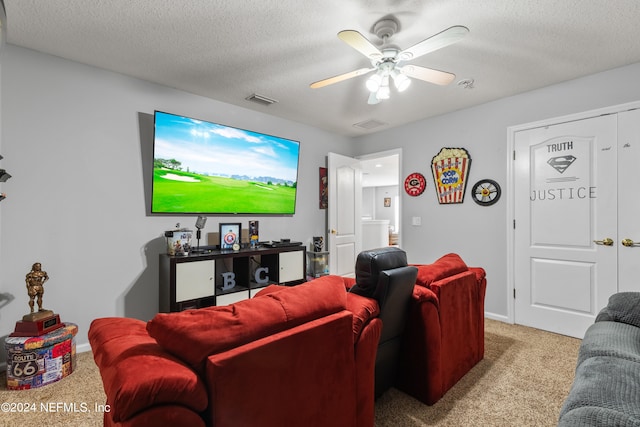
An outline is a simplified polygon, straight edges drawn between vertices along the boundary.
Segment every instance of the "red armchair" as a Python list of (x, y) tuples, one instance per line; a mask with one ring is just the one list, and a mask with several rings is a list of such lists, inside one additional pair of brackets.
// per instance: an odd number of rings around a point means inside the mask
[(104, 426), (139, 427), (164, 425), (179, 426), (248, 426), (279, 427), (284, 425), (370, 427), (374, 425), (374, 367), (376, 351), (382, 327), (378, 314), (378, 303), (371, 299), (346, 293), (342, 277), (327, 276), (295, 287), (270, 286), (251, 299), (227, 306), (206, 308), (158, 315), (150, 322), (124, 318), (94, 319), (89, 331), (89, 338), (111, 410), (105, 414)]
[(418, 265), (418, 275), (411, 300), (409, 318), (403, 339), (399, 377), (396, 387), (426, 404), (434, 404), (474, 366), (484, 357), (484, 301), (486, 289), (486, 275), (483, 268), (469, 268), (457, 254), (449, 254), (428, 265)]

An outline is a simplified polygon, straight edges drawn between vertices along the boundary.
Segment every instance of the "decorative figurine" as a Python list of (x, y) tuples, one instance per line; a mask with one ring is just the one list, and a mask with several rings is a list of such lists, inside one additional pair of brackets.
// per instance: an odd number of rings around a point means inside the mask
[(49, 280), (48, 274), (42, 270), (41, 263), (37, 262), (32, 265), (32, 270), (27, 274), (25, 279), (29, 297), (30, 312), (34, 314), (34, 302), (37, 297), (38, 311), (44, 311), (42, 302), (44, 291), (44, 283)]
[[(40, 336), (53, 331), (64, 326), (60, 320), (60, 316), (52, 311), (44, 308), (43, 303), (44, 285), (49, 279), (47, 272), (42, 270), (42, 265), (38, 262), (33, 263), (31, 271), (27, 273), (25, 279), (29, 301), (30, 313), (23, 316), (22, 321), (17, 321), (14, 332), (9, 336), (13, 337)], [(37, 302), (38, 310), (36, 311), (34, 307)]]
[(323, 243), (324, 240), (322, 236), (317, 236), (319, 237), (313, 237), (313, 246), (314, 252), (321, 252), (323, 248)]

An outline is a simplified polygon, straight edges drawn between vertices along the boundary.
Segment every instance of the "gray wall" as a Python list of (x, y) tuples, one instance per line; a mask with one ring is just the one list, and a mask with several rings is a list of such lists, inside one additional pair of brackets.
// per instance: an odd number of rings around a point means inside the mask
[(77, 344), (87, 344), (86, 334), (92, 319), (107, 316), (126, 316), (149, 319), (158, 311), (158, 254), (165, 250), (163, 232), (174, 228), (176, 223), (193, 228), (196, 217), (147, 216), (152, 161), (153, 109), (200, 118), (301, 141), (298, 195), (296, 215), (284, 217), (209, 217), (204, 232), (217, 231), (219, 222), (241, 222), (246, 226), (248, 219), (259, 219), (262, 240), (285, 238), (306, 242), (325, 231), (325, 211), (318, 208), (318, 168), (325, 165), (328, 150), (351, 156), (349, 139), (296, 123), (58, 58), (7, 45), (2, 58), (2, 154), (5, 158), (1, 163), (13, 176), (0, 190), (9, 195), (0, 205), (0, 294), (14, 299), (0, 308), (0, 337), (12, 332), (16, 322), (29, 310), (24, 278), (34, 261), (41, 262), (51, 278), (45, 287), (44, 306), (60, 314), (62, 320), (77, 323), (80, 329)]
[(361, 217), (367, 217), (373, 219), (375, 218), (375, 203), (376, 187), (363, 187), (362, 192), (362, 204)]
[[(392, 186), (386, 186), (376, 187), (375, 200), (375, 219), (382, 220), (389, 220), (390, 226), (394, 226), (396, 222), (396, 212), (398, 208), (396, 201), (396, 198), (399, 194), (399, 185), (394, 185)], [(384, 206), (384, 198), (391, 198), (391, 204), (388, 208)], [(395, 228), (393, 232), (398, 232)]]
[[(384, 220), (389, 220), (390, 225), (394, 225), (396, 221), (395, 211), (396, 213), (395, 199), (399, 194), (399, 186), (395, 185), (390, 186), (364, 187), (362, 193), (362, 217), (370, 217), (371, 219)], [(392, 203), (390, 207), (384, 207), (384, 198), (389, 197), (392, 199)]]
[[(459, 253), (468, 265), (481, 266), (487, 270), (488, 285), (485, 311), (491, 318), (506, 319), (508, 313), (507, 252), (507, 225), (513, 220), (507, 217), (507, 163), (511, 157), (507, 154), (507, 127), (634, 101), (640, 100), (640, 85), (631, 84), (640, 74), (640, 64), (635, 64), (530, 92), (378, 133), (354, 139), (357, 156), (399, 147), (403, 149), (403, 176), (415, 171), (423, 174), (427, 179), (427, 189), (420, 197), (409, 197), (403, 190), (402, 246), (407, 251), (410, 263), (429, 263), (449, 252)], [(465, 202), (457, 205), (438, 205), (430, 166), (431, 160), (442, 147), (463, 147), (469, 151), (472, 161)], [(489, 207), (480, 207), (469, 198), (469, 190), (474, 183), (483, 178), (495, 179), (501, 186), (504, 194), (499, 202)], [(422, 218), (422, 226), (411, 226), (411, 219), (414, 215)], [(482, 90), (482, 82), (478, 81), (474, 90)], [(393, 141), (393, 147), (389, 147), (389, 141)]]

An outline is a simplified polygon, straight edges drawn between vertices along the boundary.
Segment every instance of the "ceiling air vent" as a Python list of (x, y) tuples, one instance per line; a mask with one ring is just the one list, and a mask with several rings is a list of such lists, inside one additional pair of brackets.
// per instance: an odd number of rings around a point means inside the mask
[(369, 120), (366, 120), (355, 124), (352, 126), (367, 130), (371, 130), (381, 126), (385, 126), (387, 124), (386, 123), (373, 119)]
[(253, 94), (245, 98), (247, 100), (264, 106), (268, 106), (272, 104), (277, 103), (278, 101), (258, 94)]

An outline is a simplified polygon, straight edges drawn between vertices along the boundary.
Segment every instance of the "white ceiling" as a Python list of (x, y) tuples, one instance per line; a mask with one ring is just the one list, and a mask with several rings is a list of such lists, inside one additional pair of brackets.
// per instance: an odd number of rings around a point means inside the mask
[(374, 187), (394, 185), (398, 185), (399, 175), (399, 156), (396, 154), (370, 159), (364, 159), (360, 161), (360, 165), (362, 172), (362, 187)]
[[(367, 134), (586, 75), (640, 61), (640, 38), (636, 32), (640, 18), (640, 0), (621, 0), (297, 0), (4, 0), (7, 17), (7, 42), (13, 44), (99, 67), (349, 136)], [(391, 98), (376, 105), (367, 105), (366, 77), (362, 76), (319, 89), (309, 89), (309, 83), (370, 65), (367, 59), (335, 36), (343, 29), (355, 29), (374, 42), (378, 42), (371, 31), (374, 22), (387, 15), (397, 18), (401, 30), (389, 41), (402, 50), (453, 25), (465, 25), (471, 32), (460, 42), (415, 59), (412, 63), (457, 74), (452, 84), (443, 87), (416, 80), (403, 94), (392, 91)], [(279, 101), (267, 107), (244, 100), (253, 92)], [(361, 122), (384, 124), (368, 130), (353, 126)], [(473, 89), (466, 89), (457, 82), (464, 79), (474, 79)]]

